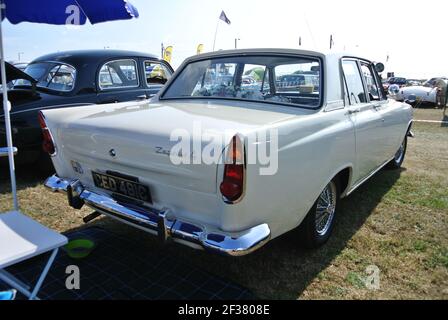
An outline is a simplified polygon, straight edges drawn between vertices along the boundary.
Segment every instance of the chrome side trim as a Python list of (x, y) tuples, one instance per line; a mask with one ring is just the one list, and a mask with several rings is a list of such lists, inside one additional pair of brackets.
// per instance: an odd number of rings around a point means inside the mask
[(78, 180), (74, 179), (73, 180), (63, 179), (53, 175), (46, 180), (44, 185), (53, 192), (64, 192), (69, 194), (69, 199), (82, 201), (91, 208), (118, 220), (153, 234), (156, 233), (163, 241), (171, 238), (176, 241), (188, 243), (194, 246), (222, 254), (232, 256), (241, 256), (253, 252), (268, 242), (271, 237), (271, 232), (269, 226), (265, 223), (253, 227), (239, 232), (226, 232), (200, 224), (181, 220), (176, 218), (173, 212), (168, 209), (159, 210), (149, 207), (142, 207), (130, 204), (124, 204), (119, 202), (108, 196), (96, 193), (86, 189)]

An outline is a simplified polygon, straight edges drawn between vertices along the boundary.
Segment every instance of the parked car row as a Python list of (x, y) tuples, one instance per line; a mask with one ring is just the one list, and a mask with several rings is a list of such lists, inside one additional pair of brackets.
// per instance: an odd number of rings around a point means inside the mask
[[(383, 167), (399, 168), (404, 160), (412, 122), (411, 105), (387, 98), (377, 71), (384, 68), (364, 58), (300, 50), (276, 49), (247, 49), (207, 53), (188, 58), (152, 99), (119, 103), (115, 89), (134, 86), (133, 98), (146, 92), (151, 84), (143, 75), (160, 74), (142, 66), (147, 63), (166, 67), (166, 79), (172, 70), (156, 58), (139, 56), (109, 57), (90, 69), (85, 81), (80, 79), (84, 64), (60, 60), (45, 69), (55, 70), (41, 80), (48, 88), (56, 76), (62, 78), (55, 85), (73, 89), (82, 82), (87, 94), (101, 100), (85, 107), (44, 108), (39, 114), (45, 149), (51, 156), (56, 172), (44, 183), (50, 190), (66, 193), (69, 204), (77, 210), (86, 205), (96, 212), (156, 235), (163, 241), (170, 239), (186, 245), (232, 256), (240, 256), (254, 251), (272, 239), (298, 227), (299, 242), (309, 247), (318, 247), (327, 241), (333, 229), (341, 198), (346, 197)], [(41, 61), (47, 63), (56, 59), (47, 57)], [(264, 151), (265, 157), (257, 159)]]
[[(45, 166), (49, 156), (42, 153), (42, 135), (38, 120), (38, 111), (59, 108), (79, 107), (95, 104), (106, 104), (141, 99), (148, 99), (155, 95), (172, 75), (173, 69), (168, 63), (152, 55), (137, 52), (112, 50), (89, 50), (87, 51), (76, 51), (60, 52), (39, 57), (27, 65), (22, 71), (8, 63), (7, 72), (9, 81), (14, 81), (12, 87), (7, 94), (12, 105), (11, 118), (14, 144), (19, 150), (16, 160), (18, 164), (27, 164), (39, 162)], [(0, 131), (0, 145), (6, 145), (5, 131)], [(2, 109), (0, 115), (0, 128), (4, 128), (4, 117)]]
[(406, 78), (398, 77), (391, 77), (383, 81), (383, 84), (382, 84), (385, 91), (388, 92), (390, 86), (396, 86), (401, 87), (406, 86), (407, 82), (407, 80)]
[(416, 101), (420, 103), (428, 103), (437, 106), (437, 105), (444, 106), (446, 105), (447, 87), (448, 79), (443, 77), (439, 78), (433, 78), (425, 82), (421, 85), (405, 87), (397, 88), (395, 90), (392, 94), (397, 101), (404, 101), (408, 99), (412, 96), (415, 97)]

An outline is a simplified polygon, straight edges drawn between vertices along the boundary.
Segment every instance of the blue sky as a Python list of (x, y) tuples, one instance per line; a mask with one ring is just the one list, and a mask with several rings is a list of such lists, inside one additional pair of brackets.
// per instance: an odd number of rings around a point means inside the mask
[(136, 50), (159, 54), (161, 43), (174, 46), (172, 63), (175, 68), (187, 57), (195, 54), (197, 44), (203, 43), (206, 51), (211, 51), (216, 27), (221, 10), (225, 11), (231, 22), (230, 26), (220, 21), (215, 49), (229, 49), (234, 47), (234, 39), (239, 38), (238, 44), (239, 48), (262, 47), (278, 47), (299, 48), (299, 37), (302, 37), (302, 49), (328, 50), (329, 34), (334, 34), (335, 50), (354, 52), (376, 61), (385, 61), (388, 54), (390, 58), (386, 68), (406, 77), (419, 77), (448, 76), (448, 65), (445, 61), (446, 45), (446, 18), (448, 6), (444, 0), (429, 3), (399, 0), (391, 1), (384, 0), (368, 1), (344, 0), (333, 1), (321, 0), (306, 1), (294, 0), (170, 0), (130, 0), (138, 9), (141, 16), (137, 19), (81, 26), (74, 29), (63, 26), (40, 25), (25, 23), (12, 25), (8, 22), (4, 22), (5, 52), (8, 60), (17, 60), (20, 52), (22, 61), (29, 61), (46, 53), (65, 50), (103, 48)]

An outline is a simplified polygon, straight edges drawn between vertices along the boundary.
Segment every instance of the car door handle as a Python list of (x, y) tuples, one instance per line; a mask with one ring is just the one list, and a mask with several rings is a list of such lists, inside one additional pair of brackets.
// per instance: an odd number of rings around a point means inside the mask
[(137, 96), (138, 101), (139, 100), (143, 100), (152, 98), (154, 95), (155, 94), (145, 94)]
[(360, 111), (360, 109), (358, 108), (356, 109), (349, 109), (348, 112), (349, 116), (351, 114), (359, 113)]
[(118, 99), (117, 98), (113, 98), (111, 99), (106, 99), (99, 102), (101, 104), (107, 104), (114, 103), (118, 103)]

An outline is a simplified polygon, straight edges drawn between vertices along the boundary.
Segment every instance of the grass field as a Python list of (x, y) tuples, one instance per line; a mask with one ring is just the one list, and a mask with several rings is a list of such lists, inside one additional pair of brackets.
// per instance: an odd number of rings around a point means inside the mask
[[(393, 171), (382, 170), (350, 196), (342, 201), (333, 236), (325, 246), (315, 251), (306, 251), (297, 246), (293, 232), (274, 240), (257, 252), (241, 258), (231, 258), (214, 255), (173, 244), (163, 246), (152, 237), (140, 231), (124, 226), (106, 218), (99, 219), (94, 222), (138, 240), (150, 250), (162, 251), (246, 286), (261, 298), (290, 299), (448, 299), (448, 125), (433, 123), (415, 123), (413, 127), (416, 138), (409, 139), (406, 159), (401, 170)], [(82, 217), (92, 211), (85, 209), (78, 211), (67, 206), (65, 195), (48, 193), (42, 185), (44, 174), (18, 168), (19, 198), (23, 211), (50, 227), (64, 231), (82, 226)], [(0, 180), (0, 211), (11, 209), (11, 198), (6, 171), (2, 170)], [(415, 119), (442, 120), (442, 111), (435, 109), (418, 109), (415, 113)], [(367, 266), (375, 266), (379, 272), (379, 288), (375, 290), (366, 286)]]

